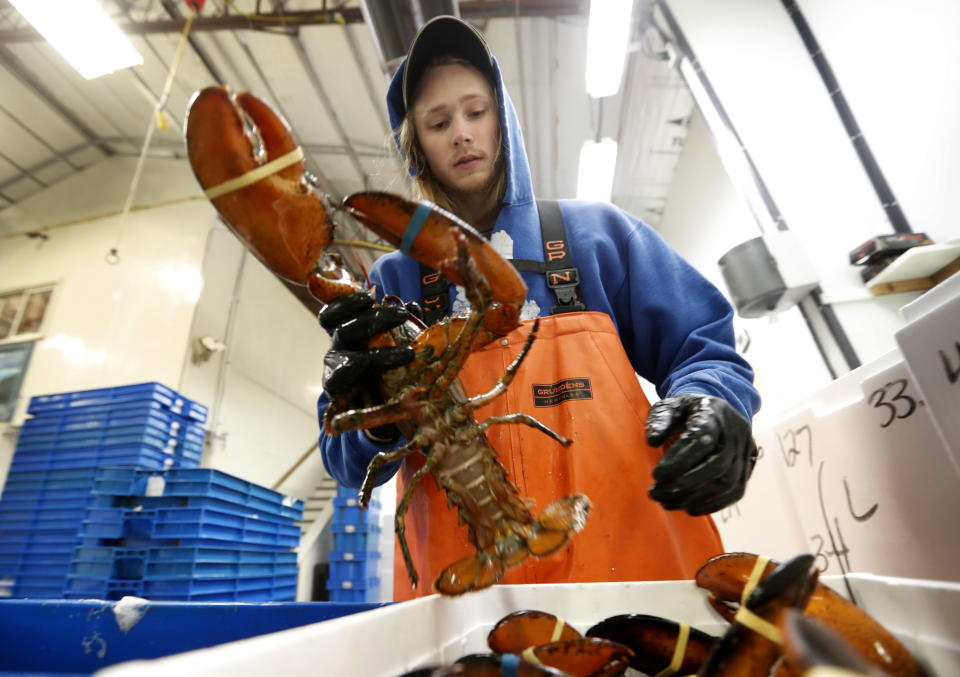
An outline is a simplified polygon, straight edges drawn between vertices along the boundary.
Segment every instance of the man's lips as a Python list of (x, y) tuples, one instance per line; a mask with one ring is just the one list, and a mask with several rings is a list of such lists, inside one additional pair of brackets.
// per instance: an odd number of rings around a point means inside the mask
[(482, 159), (481, 156), (473, 155), (466, 155), (459, 159), (455, 162), (454, 166), (457, 167), (471, 166)]

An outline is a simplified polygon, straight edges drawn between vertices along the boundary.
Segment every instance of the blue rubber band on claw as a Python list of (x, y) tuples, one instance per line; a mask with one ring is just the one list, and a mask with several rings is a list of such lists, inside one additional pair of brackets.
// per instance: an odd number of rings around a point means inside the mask
[(517, 677), (518, 673), (518, 668), (520, 660), (520, 656), (516, 654), (503, 654), (501, 658), (501, 677)]
[(410, 255), (410, 251), (414, 241), (419, 234), (428, 216), (433, 210), (433, 205), (427, 202), (421, 202), (411, 218), (405, 231), (400, 244), (400, 251), (406, 255)]

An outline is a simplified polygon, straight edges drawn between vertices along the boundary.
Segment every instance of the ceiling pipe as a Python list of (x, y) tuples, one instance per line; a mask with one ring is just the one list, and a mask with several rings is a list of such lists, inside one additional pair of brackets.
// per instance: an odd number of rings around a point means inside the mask
[(380, 61), (381, 71), (390, 77), (405, 56), (419, 27), (435, 16), (444, 15), (460, 16), (459, 3), (455, 0), (405, 0), (401, 2), (394, 0), (361, 0), (361, 8), (365, 23), (369, 26)]

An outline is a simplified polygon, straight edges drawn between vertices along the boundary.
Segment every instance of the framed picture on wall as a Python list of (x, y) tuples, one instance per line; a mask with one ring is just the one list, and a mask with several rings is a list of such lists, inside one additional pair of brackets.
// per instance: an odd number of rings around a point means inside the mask
[(0, 346), (0, 421), (8, 421), (12, 418), (21, 386), (33, 347), (34, 341), (14, 343)]

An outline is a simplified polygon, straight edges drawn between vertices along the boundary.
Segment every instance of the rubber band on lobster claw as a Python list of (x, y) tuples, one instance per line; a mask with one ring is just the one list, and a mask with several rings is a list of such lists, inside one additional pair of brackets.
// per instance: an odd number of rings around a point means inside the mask
[[(816, 620), (837, 634), (866, 661), (895, 677), (926, 677), (930, 673), (896, 637), (862, 609), (821, 583), (817, 583), (803, 614)], [(727, 553), (712, 558), (702, 565), (695, 578), (697, 585), (708, 591), (708, 601), (719, 614), (731, 622), (737, 611), (744, 589), (757, 566), (758, 556), (750, 553)], [(761, 584), (779, 564), (771, 559), (758, 574)]]
[(419, 581), (406, 539), (404, 517), (417, 483), (429, 472), (457, 510), (477, 553), (449, 565), (434, 581), (435, 590), (447, 595), (462, 594), (497, 583), (505, 571), (531, 557), (545, 557), (560, 549), (584, 524), (591, 502), (580, 494), (556, 498), (535, 518), (506, 473), (484, 431), (492, 425), (525, 425), (537, 429), (565, 447), (572, 443), (527, 414), (515, 413), (474, 421), (473, 412), (504, 394), (536, 337), (538, 325), (535, 321), (518, 356), (489, 392), (467, 397), (457, 378), (471, 352), (517, 328), (527, 289), (518, 272), (477, 231), (453, 215), (427, 202), (413, 202), (388, 193), (367, 192), (350, 195), (339, 205), (314, 189), (288, 124), (266, 102), (250, 93), (233, 94), (225, 85), (200, 90), (190, 101), (185, 127), (187, 154), (197, 179), (226, 224), (263, 264), (289, 282), (303, 286), (323, 304), (366, 289), (364, 282), (353, 279), (337, 255), (327, 250), (334, 242), (334, 214), (345, 213), (455, 284), (462, 285), (471, 311), (427, 328), (411, 320), (369, 339), (364, 347), (411, 346), (415, 360), (388, 370), (377, 378), (380, 405), (371, 396), (355, 405), (359, 385), (333, 398), (324, 415), (324, 429), (331, 435), (393, 423), (399, 428), (407, 444), (374, 456), (359, 493), (359, 503), (366, 508), (381, 466), (419, 452), (426, 459), (398, 502), (394, 527), (412, 587)]

